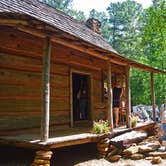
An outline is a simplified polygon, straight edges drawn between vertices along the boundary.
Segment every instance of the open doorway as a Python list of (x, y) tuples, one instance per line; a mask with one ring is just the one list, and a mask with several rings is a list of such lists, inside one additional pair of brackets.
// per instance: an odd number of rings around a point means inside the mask
[(88, 75), (80, 74), (76, 73), (72, 73), (72, 102), (73, 112), (72, 110), (73, 116), (73, 121), (88, 120), (90, 119), (90, 86), (89, 84), (90, 80), (90, 76)]

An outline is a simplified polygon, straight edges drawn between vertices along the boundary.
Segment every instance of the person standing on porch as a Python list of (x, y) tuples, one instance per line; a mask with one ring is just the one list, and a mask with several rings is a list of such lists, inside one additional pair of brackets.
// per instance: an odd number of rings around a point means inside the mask
[(160, 110), (160, 118), (162, 126), (163, 132), (163, 136), (159, 139), (164, 140), (166, 140), (166, 99), (164, 99), (164, 103), (161, 105)]
[(87, 119), (87, 111), (88, 97), (87, 91), (85, 87), (86, 86), (82, 86), (82, 84), (79, 90), (77, 96), (78, 101), (79, 99), (79, 105), (80, 115), (80, 119), (84, 120)]
[(113, 88), (113, 109), (115, 121), (115, 127), (118, 127), (119, 123), (119, 116), (120, 102), (122, 94), (122, 87), (120, 85), (120, 81), (118, 81), (116, 80), (115, 86)]

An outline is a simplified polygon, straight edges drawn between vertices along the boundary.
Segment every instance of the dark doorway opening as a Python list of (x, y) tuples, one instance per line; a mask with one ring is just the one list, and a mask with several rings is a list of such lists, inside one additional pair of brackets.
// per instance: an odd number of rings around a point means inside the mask
[[(85, 120), (89, 120), (90, 116), (89, 109), (90, 111), (90, 104), (89, 99), (90, 99), (89, 95), (90, 90), (89, 81), (89, 76), (87, 75), (75, 73), (73, 73), (72, 76), (72, 81), (73, 99), (73, 119), (74, 121)], [(82, 98), (86, 99), (84, 101), (85, 101), (83, 104), (83, 102)]]

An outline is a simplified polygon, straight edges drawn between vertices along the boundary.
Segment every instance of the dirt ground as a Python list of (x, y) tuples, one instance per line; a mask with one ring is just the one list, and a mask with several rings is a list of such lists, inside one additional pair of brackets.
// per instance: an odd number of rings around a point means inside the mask
[[(85, 145), (75, 146), (68, 148), (60, 149), (56, 152), (55, 150), (54, 156), (55, 154), (53, 161), (54, 161), (52, 166), (57, 166), (55, 165), (62, 166), (149, 166), (153, 165), (150, 161), (146, 160), (137, 160), (137, 161), (126, 159), (121, 159), (120, 161), (113, 163), (111, 163), (104, 159), (98, 159), (97, 156), (97, 152), (96, 145), (94, 144), (87, 144)], [(166, 160), (163, 160), (163, 158), (161, 164), (155, 165), (156, 166), (166, 166)]]
[[(121, 160), (117, 162), (113, 163), (111, 163), (104, 159), (99, 159), (101, 160), (92, 160), (85, 162), (74, 165), (77, 166), (148, 166), (155, 165), (153, 164), (151, 164), (151, 162), (147, 160), (139, 160), (135, 161), (131, 160)], [(159, 164), (155, 164), (156, 165), (154, 166), (166, 166), (166, 160), (161, 160), (163, 161)]]
[[(57, 149), (53, 151), (53, 156), (51, 162), (51, 166), (150, 166), (152, 165), (150, 161), (144, 160), (139, 160), (135, 161), (131, 160), (127, 160), (121, 159), (119, 162), (111, 163), (104, 159), (99, 159), (97, 158), (97, 154), (96, 145), (94, 144), (85, 144), (83, 145), (75, 146)], [(31, 150), (17, 148), (13, 148), (5, 146), (1, 146), (0, 149), (0, 166), (30, 166), (30, 164), (33, 160), (35, 153), (35, 151)], [(162, 163), (155, 166), (166, 166), (166, 160), (162, 160)]]

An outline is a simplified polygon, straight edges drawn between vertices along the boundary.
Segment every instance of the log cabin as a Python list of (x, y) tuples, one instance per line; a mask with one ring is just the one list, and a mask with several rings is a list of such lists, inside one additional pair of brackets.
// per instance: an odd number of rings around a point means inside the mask
[[(79, 22), (66, 14), (36, 0), (1, 0), (0, 3), (0, 125), (0, 134), (2, 139), (4, 135), (10, 136), (14, 132), (18, 139), (17, 131), (22, 131), (22, 136), (26, 137), (34, 129), (38, 129), (39, 135), (35, 137), (36, 143), (41, 143), (43, 145), (48, 145), (49, 139), (49, 131), (63, 125), (68, 130), (77, 126), (88, 124), (92, 124), (93, 121), (101, 119), (108, 120), (113, 128), (112, 93), (112, 85), (115, 80), (120, 80), (121, 85), (124, 89), (126, 116), (126, 125), (130, 128), (130, 115), (131, 111), (130, 94), (130, 68), (137, 68), (149, 72), (151, 76), (152, 98), (152, 104), (155, 104), (153, 77), (154, 73), (164, 73), (164, 71), (145, 65), (129, 59), (121, 55), (110, 46), (102, 37), (99, 33), (98, 26), (91, 28), (85, 24)], [(77, 94), (82, 81), (88, 91), (87, 118), (84, 120), (81, 119)], [(72, 144), (70, 143), (62, 144), (57, 145), (55, 139), (50, 147), (53, 148)], [(107, 90), (107, 98), (105, 98), (104, 91)], [(94, 22), (88, 20), (88, 24)], [(81, 142), (86, 143), (89, 139), (85, 141)], [(76, 140), (75, 144), (79, 143)]]

